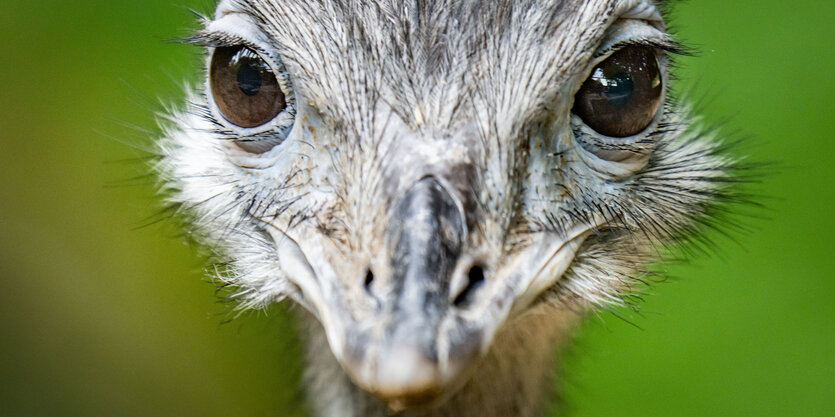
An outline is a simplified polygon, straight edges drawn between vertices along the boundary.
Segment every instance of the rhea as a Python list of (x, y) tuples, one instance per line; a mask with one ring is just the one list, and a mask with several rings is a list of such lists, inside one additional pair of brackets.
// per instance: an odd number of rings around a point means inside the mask
[(193, 89), (183, 110), (172, 112), (160, 149), (163, 156), (158, 166), (168, 198), (192, 221), (194, 233), (228, 265), (219, 278), (234, 286), (241, 308), (256, 308), (283, 300), (299, 305), (307, 356), (305, 379), (312, 412), (318, 416), (542, 416), (552, 393), (553, 356), (580, 318), (591, 309), (622, 303), (667, 246), (698, 235), (727, 188), (729, 163), (710, 136), (692, 127), (687, 111), (668, 98), (670, 57), (681, 49), (665, 27), (660, 3), (634, 0), (223, 0), (191, 40), (207, 50), (205, 83)]

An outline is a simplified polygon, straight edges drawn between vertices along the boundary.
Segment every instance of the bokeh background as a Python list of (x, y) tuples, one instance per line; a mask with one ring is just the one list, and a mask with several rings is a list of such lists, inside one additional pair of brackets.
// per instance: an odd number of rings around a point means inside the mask
[[(35, 2), (0, 1), (0, 348), (0, 416), (303, 416), (298, 387), (300, 348), (284, 307), (233, 317), (206, 277), (200, 252), (186, 244), (175, 222), (154, 223), (159, 206), (145, 160), (151, 139), (159, 134), (154, 115), (168, 104), (179, 102), (183, 84), (197, 81), (201, 55), (196, 48), (169, 42), (196, 27), (189, 7), (208, 14), (213, 6), (209, 0), (42, 0)], [(729, 237), (715, 236), (716, 248), (688, 263), (666, 268), (674, 278), (653, 287), (639, 313), (626, 310), (590, 316), (574, 345), (563, 354), (565, 400), (571, 416), (835, 416), (835, 116), (834, 1), (704, 0), (675, 4), (672, 24), (682, 39), (701, 52), (698, 57), (681, 59), (679, 90), (698, 100), (700, 114), (731, 136), (750, 138), (743, 150), (750, 160), (777, 162), (760, 183), (750, 186), (764, 206), (740, 218), (748, 230)]]

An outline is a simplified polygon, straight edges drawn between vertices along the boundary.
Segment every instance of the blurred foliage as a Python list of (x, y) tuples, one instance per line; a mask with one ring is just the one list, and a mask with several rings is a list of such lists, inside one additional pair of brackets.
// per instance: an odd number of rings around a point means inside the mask
[[(298, 387), (302, 351), (293, 333), (292, 317), (281, 307), (232, 318), (229, 306), (219, 302), (197, 250), (186, 245), (174, 223), (152, 224), (159, 206), (146, 165), (150, 138), (159, 135), (154, 118), (167, 104), (180, 102), (185, 81), (197, 83), (201, 57), (198, 48), (168, 42), (196, 27), (189, 7), (210, 14), (211, 1), (170, 0), (46, 1), (0, 4), (0, 87), (0, 275), (5, 293), (0, 308), (0, 415), (7, 416), (214, 416), (303, 415)], [(779, 167), (754, 188), (766, 208), (744, 221), (750, 231), (729, 237), (715, 236), (717, 247), (692, 263), (667, 267), (674, 281), (654, 286), (638, 314), (626, 310), (595, 315), (581, 328), (579, 339), (565, 354), (563, 387), (568, 408), (573, 416), (828, 416), (835, 415), (835, 222), (833, 83), (833, 35), (835, 3), (806, 1), (703, 0), (676, 4), (672, 24), (681, 37), (700, 52), (698, 57), (681, 59), (679, 90), (696, 99), (707, 124), (720, 124), (729, 135), (750, 137), (743, 151), (753, 161), (778, 161)]]

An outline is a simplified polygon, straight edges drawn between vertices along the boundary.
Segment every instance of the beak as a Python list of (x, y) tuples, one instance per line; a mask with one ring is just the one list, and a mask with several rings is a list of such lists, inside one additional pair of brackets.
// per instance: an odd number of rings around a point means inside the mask
[[(349, 346), (342, 364), (357, 384), (388, 402), (392, 409), (405, 408), (429, 402), (440, 394), (461, 373), (460, 368), (478, 356), (480, 343), (459, 344), (442, 337), (445, 320), (454, 320), (455, 315), (450, 288), (458, 267), (467, 235), (466, 224), (461, 204), (433, 177), (425, 177), (412, 186), (390, 210), (386, 234), (389, 278), (374, 291), (381, 301), (380, 312), (371, 325), (372, 333), (362, 339), (362, 346)], [(482, 336), (476, 330), (460, 340), (480, 340)]]
[[(357, 270), (357, 283), (341, 284), (339, 277), (353, 273), (337, 269), (340, 261), (309, 264), (308, 257), (327, 259), (323, 254), (324, 243), (296, 241), (277, 231), (273, 232), (282, 269), (298, 287), (301, 303), (317, 317), (322, 324), (334, 355), (355, 384), (386, 402), (393, 411), (431, 407), (455, 392), (465, 383), (480, 358), (486, 354), (496, 333), (508, 319), (523, 312), (545, 288), (552, 286), (567, 269), (586, 233), (581, 228), (564, 236), (546, 234), (538, 237), (525, 249), (513, 255), (496, 254), (494, 259), (481, 259), (476, 263), (469, 247), (467, 220), (462, 203), (434, 176), (427, 176), (415, 183), (389, 207), (384, 234), (386, 245), (371, 263), (377, 267), (368, 276), (365, 289)], [(347, 265), (357, 261), (345, 259)]]

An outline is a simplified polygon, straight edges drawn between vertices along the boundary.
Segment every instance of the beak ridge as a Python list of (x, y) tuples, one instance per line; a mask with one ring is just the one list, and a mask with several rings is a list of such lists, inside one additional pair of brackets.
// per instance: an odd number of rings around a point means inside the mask
[(436, 317), (443, 314), (448, 306), (449, 283), (461, 254), (466, 234), (464, 216), (455, 200), (434, 177), (425, 177), (409, 189), (394, 207), (389, 219), (388, 236), (391, 258), (392, 284), (395, 288), (396, 298), (394, 316), (404, 314), (408, 317)]
[(391, 275), (389, 282), (391, 289), (382, 310), (381, 332), (374, 337), (374, 347), (360, 361), (367, 380), (358, 382), (388, 402), (393, 407), (425, 403), (436, 397), (447, 383), (450, 375), (446, 367), (448, 358), (439, 358), (438, 335), (451, 306), (449, 293), (451, 279), (463, 249), (467, 232), (464, 215), (456, 199), (433, 177), (427, 176), (414, 184), (390, 209), (386, 237)]

